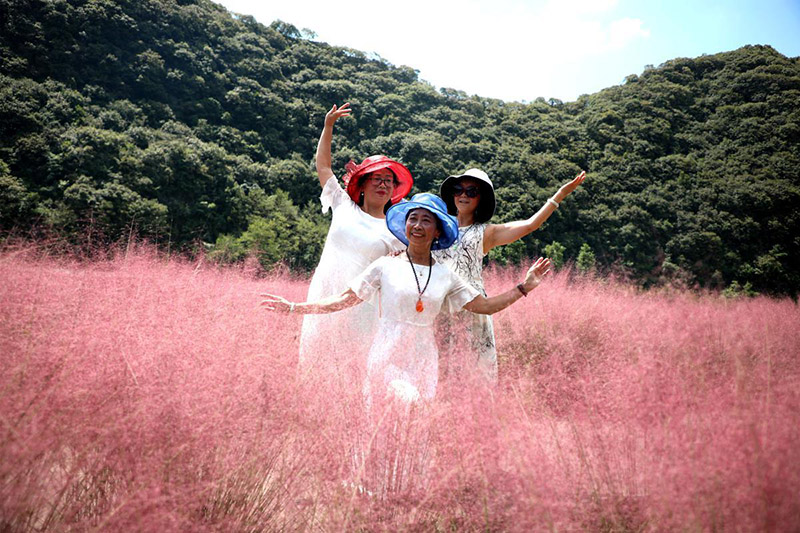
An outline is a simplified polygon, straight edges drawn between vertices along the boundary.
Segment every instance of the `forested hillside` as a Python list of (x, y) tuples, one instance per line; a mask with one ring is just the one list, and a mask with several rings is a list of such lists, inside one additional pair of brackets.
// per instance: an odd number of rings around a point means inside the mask
[(436, 90), (409, 67), (396, 67), (376, 56), (312, 41), (289, 23), (259, 24), (249, 17), (235, 16), (208, 0), (0, 0), (0, 228), (6, 236), (46, 228), (72, 241), (86, 240), (87, 228), (107, 241), (135, 234), (172, 247), (196, 247), (204, 242), (219, 260), (236, 260), (255, 250), (266, 266), (281, 260), (295, 268), (314, 268), (328, 224), (319, 211), (312, 157), (325, 111), (334, 103), (352, 102), (355, 118), (339, 121), (334, 140), (334, 167), (342, 170), (345, 162), (379, 152), (402, 160), (416, 177), (415, 191), (436, 190), (443, 177), (475, 165), (487, 170), (498, 188), (498, 221), (530, 216), (563, 181), (585, 168), (590, 178), (554, 215), (544, 228), (493, 257), (503, 262), (541, 253), (556, 240), (565, 247), (565, 259), (576, 259), (581, 248), (591, 249), (599, 266), (625, 272), (646, 286), (674, 280), (715, 288), (746, 285), (771, 294), (798, 294), (800, 279), (800, 58), (788, 58), (766, 45), (691, 59), (676, 59), (627, 78), (624, 83), (568, 103), (538, 98), (530, 103), (510, 103), (468, 95), (455, 89)]

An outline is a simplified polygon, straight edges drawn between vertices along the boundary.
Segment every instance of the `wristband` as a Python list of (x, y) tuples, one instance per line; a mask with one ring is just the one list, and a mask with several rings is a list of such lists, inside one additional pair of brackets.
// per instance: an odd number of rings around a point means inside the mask
[(527, 297), (529, 291), (526, 291), (523, 284), (521, 283), (520, 283), (516, 285), (516, 287), (524, 297)]
[(550, 198), (548, 198), (547, 203), (552, 204), (556, 210), (559, 206), (559, 202), (555, 201), (552, 197)]

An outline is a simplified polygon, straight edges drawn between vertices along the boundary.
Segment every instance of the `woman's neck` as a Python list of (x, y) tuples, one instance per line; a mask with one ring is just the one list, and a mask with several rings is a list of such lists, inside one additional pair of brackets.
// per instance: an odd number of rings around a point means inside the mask
[(457, 215), (458, 227), (464, 227), (469, 226), (473, 224), (475, 220), (474, 211), (469, 213), (459, 211)]
[(428, 266), (431, 262), (430, 245), (428, 246), (409, 244), (407, 251), (409, 257), (412, 263)]
[(385, 217), (384, 208), (385, 204), (369, 204), (365, 201), (360, 207), (364, 212), (375, 218), (384, 219)]

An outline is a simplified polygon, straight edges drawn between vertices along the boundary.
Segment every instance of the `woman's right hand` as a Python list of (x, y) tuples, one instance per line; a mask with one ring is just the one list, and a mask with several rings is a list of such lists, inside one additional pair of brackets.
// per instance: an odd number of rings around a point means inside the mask
[(267, 293), (262, 293), (261, 296), (265, 298), (261, 303), (261, 307), (266, 310), (285, 313), (289, 313), (294, 310), (295, 304), (278, 295), (275, 295)]
[(349, 103), (345, 103), (340, 107), (334, 104), (332, 108), (326, 113), (325, 120), (324, 124), (325, 128), (332, 128), (335, 122), (340, 118), (344, 116), (349, 116), (352, 111)]

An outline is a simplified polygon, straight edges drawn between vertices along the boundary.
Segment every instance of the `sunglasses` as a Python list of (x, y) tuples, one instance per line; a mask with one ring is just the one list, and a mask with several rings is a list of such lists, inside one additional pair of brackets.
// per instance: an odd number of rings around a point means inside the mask
[(474, 186), (468, 187), (464, 187), (460, 185), (455, 185), (453, 188), (453, 194), (455, 198), (465, 193), (468, 198), (475, 198), (479, 196), (480, 192), (479, 188)]
[(382, 185), (386, 187), (392, 186), (394, 183), (394, 178), (367, 177), (369, 178), (366, 178), (376, 186)]

